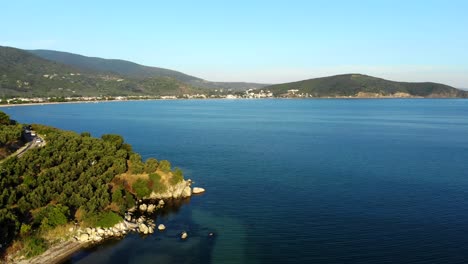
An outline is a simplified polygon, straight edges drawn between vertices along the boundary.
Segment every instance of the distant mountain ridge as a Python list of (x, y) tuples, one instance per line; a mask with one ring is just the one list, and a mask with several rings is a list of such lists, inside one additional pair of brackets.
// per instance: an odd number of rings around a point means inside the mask
[(35, 55), (45, 59), (74, 67), (83, 71), (89, 71), (102, 73), (115, 74), (131, 78), (141, 79), (157, 77), (169, 77), (192, 86), (196, 87), (214, 89), (239, 90), (256, 89), (266, 86), (267, 84), (240, 82), (213, 82), (204, 80), (200, 78), (189, 75), (176, 71), (163, 68), (153, 67), (141, 65), (133, 62), (117, 59), (106, 59), (95, 57), (89, 57), (73, 53), (49, 50), (27, 50)]
[(306, 94), (311, 97), (405, 97), (448, 98), (468, 98), (468, 91), (464, 91), (447, 85), (429, 82), (397, 82), (360, 74), (345, 74), (326, 77), (311, 79), (295, 82), (272, 85), (262, 88), (270, 91), (277, 96), (286, 96), (291, 93), (298, 94)]

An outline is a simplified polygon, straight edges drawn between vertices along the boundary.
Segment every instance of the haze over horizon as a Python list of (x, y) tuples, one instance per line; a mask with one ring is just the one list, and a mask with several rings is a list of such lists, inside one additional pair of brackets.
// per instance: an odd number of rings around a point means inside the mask
[(71, 5), (61, 1), (38, 2), (25, 0), (3, 3), (3, 13), (0, 20), (3, 27), (0, 45), (27, 49), (49, 49), (69, 52), (87, 56), (127, 60), (145, 65), (172, 69), (212, 81), (240, 81), (266, 83), (281, 83), (345, 73), (360, 73), (397, 81), (427, 81), (443, 83), (459, 88), (468, 88), (468, 37), (467, 32), (468, 18), (464, 13), (468, 8), (467, 1), (354, 1), (237, 1), (228, 3), (216, 1), (182, 1), (172, 2), (140, 1), (138, 5), (116, 1), (80, 1)]

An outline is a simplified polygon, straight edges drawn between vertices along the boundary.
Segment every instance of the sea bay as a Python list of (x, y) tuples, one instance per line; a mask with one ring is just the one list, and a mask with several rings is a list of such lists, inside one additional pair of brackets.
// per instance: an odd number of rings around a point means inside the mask
[[(198, 185), (207, 188), (206, 194), (194, 197), (175, 211), (160, 217), (156, 220), (167, 225), (168, 231), (145, 237), (132, 233), (122, 240), (108, 242), (93, 248), (76, 253), (67, 263), (224, 263), (464, 263), (468, 256), (467, 220), (468, 214), (468, 99), (378, 99), (372, 100), (321, 99), (317, 100), (194, 100), (148, 101), (22, 106), (1, 109), (21, 123), (40, 123), (80, 132), (88, 131), (94, 136), (110, 133), (120, 134), (145, 158), (168, 159)], [(177, 236), (183, 229), (188, 231), (190, 239), (181, 242)], [(210, 232), (217, 234), (214, 238), (207, 237)]]

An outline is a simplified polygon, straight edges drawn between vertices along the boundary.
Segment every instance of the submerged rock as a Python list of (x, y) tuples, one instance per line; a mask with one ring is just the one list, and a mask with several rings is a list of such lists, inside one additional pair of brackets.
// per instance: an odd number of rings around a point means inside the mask
[(185, 240), (185, 238), (186, 240), (188, 236), (187, 231), (186, 233), (185, 231), (181, 233), (181, 239)]

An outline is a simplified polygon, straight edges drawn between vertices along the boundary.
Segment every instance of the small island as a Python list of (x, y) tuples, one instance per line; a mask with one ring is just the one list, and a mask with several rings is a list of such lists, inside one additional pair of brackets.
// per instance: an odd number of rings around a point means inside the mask
[[(0, 172), (0, 251), (3, 261), (14, 263), (24, 261), (40, 255), (46, 258), (41, 260), (36, 259), (34, 263), (59, 262), (84, 246), (101, 241), (110, 237), (120, 237), (132, 231), (148, 234), (154, 232), (156, 224), (147, 214), (151, 214), (164, 206), (165, 201), (192, 196), (191, 180), (185, 180), (182, 172), (179, 168), (172, 169), (169, 161), (150, 158), (144, 161), (121, 136), (108, 134), (96, 139), (88, 133), (77, 133), (37, 124), (29, 126), (19, 124), (0, 111), (0, 151), (1, 155)], [(22, 151), (21, 155), (14, 155), (23, 147), (39, 139), (43, 142), (39, 144)], [(35, 138), (30, 137), (32, 130)]]

